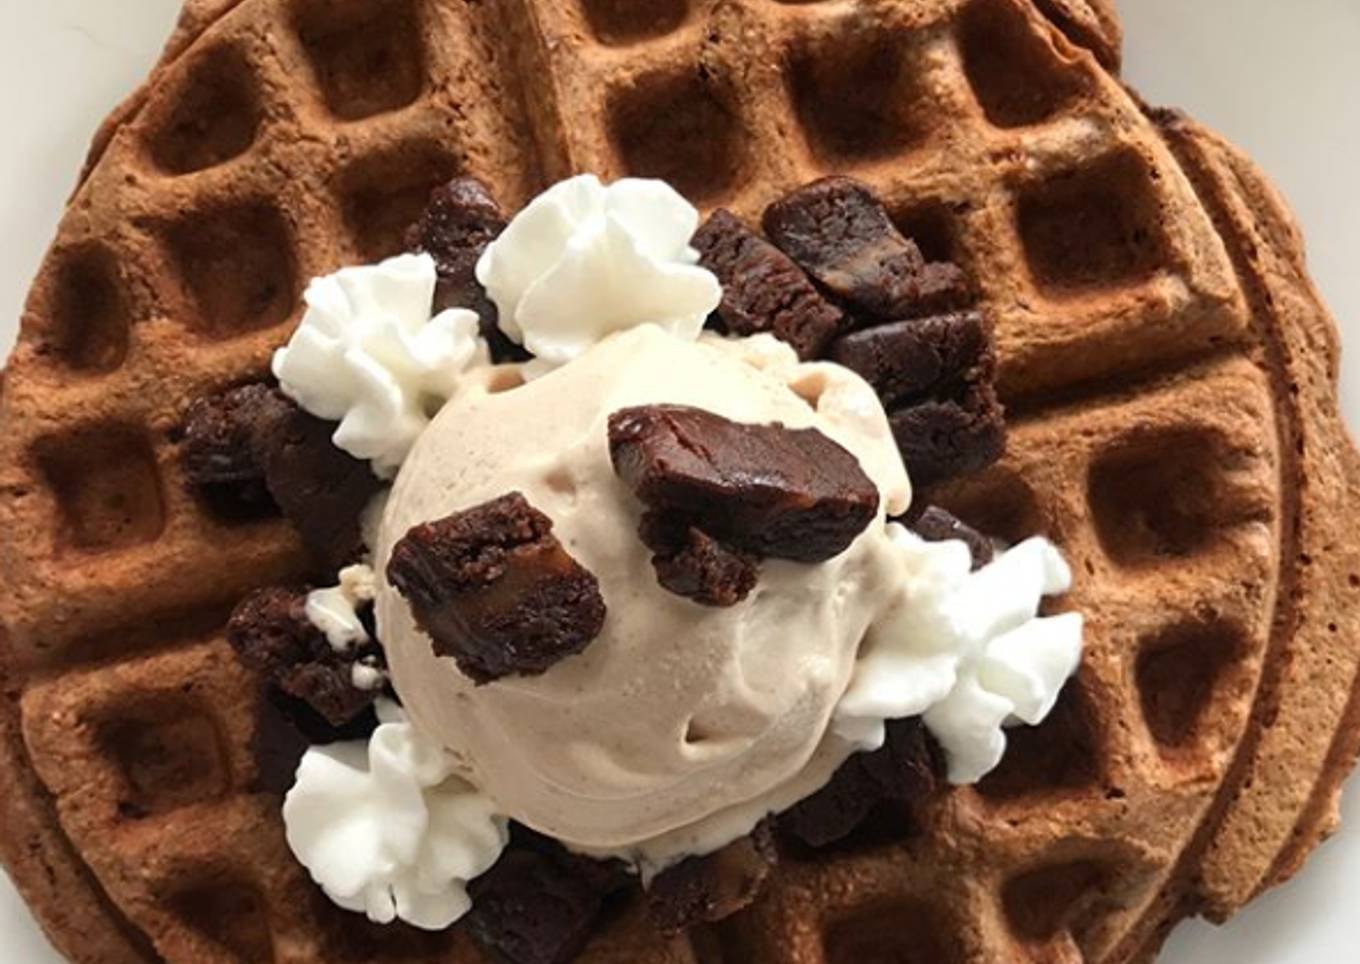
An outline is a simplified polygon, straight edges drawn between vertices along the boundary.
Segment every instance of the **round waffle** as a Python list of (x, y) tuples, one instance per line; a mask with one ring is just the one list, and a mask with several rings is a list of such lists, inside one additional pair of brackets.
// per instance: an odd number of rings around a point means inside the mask
[(656, 936), (637, 907), (620, 913), (584, 956), (598, 962), (1135, 961), (1152, 957), (1171, 925), (1191, 912), (1221, 919), (1291, 873), (1335, 823), (1336, 792), (1360, 745), (1360, 701), (1355, 701), (1360, 553), (1349, 531), (1360, 471), (1336, 413), (1336, 331), (1304, 271), (1301, 240), (1283, 204), (1245, 157), (1183, 117), (1147, 109), (1118, 82), (1118, 26), (1106, 2), (1019, 0), (204, 0), (190, 3), (155, 75), (105, 126), (28, 303), (0, 402), (0, 557), (3, 569), (0, 851), (57, 946), (77, 961), (481, 961), (460, 930), (435, 936), (373, 926), (326, 903), (284, 846), (278, 797), (251, 793), (256, 692), (220, 635), (229, 608), (253, 587), (298, 577), (307, 567), (294, 533), (279, 519), (224, 523), (187, 492), (177, 456), (183, 413), (193, 399), (260, 374), (298, 316), (302, 283), (339, 265), (393, 254), (433, 188), (457, 172), (482, 178), (509, 209), (574, 170), (666, 177), (706, 210), (722, 205), (751, 218), (784, 191), (827, 172), (851, 173), (873, 185), (928, 256), (963, 264), (997, 323), (1001, 388), (1013, 424), (1010, 455), (991, 471), (931, 496), (969, 522), (1007, 538), (1044, 532), (1062, 546), (1079, 578), (1067, 604), (1089, 616), (1083, 669), (1043, 727), (1016, 731), (1001, 769), (937, 803), (917, 836), (882, 827), (831, 853), (786, 856), (763, 899), (739, 917), (670, 941)]

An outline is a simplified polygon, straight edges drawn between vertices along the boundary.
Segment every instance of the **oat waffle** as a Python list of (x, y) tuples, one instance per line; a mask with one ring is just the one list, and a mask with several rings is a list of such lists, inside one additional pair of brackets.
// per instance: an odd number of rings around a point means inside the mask
[(1065, 0), (826, 0), (208, 0), (190, 5), (154, 76), (104, 127), (28, 304), (0, 404), (0, 563), (5, 573), (0, 838), (4, 861), (57, 945), (75, 961), (481, 961), (466, 936), (378, 928), (328, 905), (284, 847), (278, 797), (251, 793), (256, 692), (221, 637), (227, 611), (250, 588), (303, 575), (307, 563), (292, 531), (278, 518), (229, 523), (187, 493), (176, 458), (182, 414), (194, 398), (259, 374), (298, 316), (302, 283), (339, 265), (393, 254), (434, 186), (457, 172), (479, 176), (513, 209), (547, 183), (577, 170), (667, 177), (706, 210), (722, 204), (751, 219), (781, 192), (829, 171), (871, 182), (929, 257), (962, 263), (997, 322), (1001, 389), (1013, 420), (1010, 455), (986, 474), (932, 496), (970, 522), (1006, 538), (1044, 532), (1061, 544), (1079, 577), (1068, 604), (1089, 615), (1088, 656), (1048, 723), (1015, 734), (1001, 769), (933, 806), (924, 834), (902, 839), (887, 826), (816, 858), (787, 855), (762, 901), (741, 916), (675, 941), (657, 938), (637, 907), (622, 912), (590, 946), (587, 962), (1136, 961), (1151, 958), (1173, 923), (1192, 912), (1222, 918), (1292, 872), (1335, 823), (1336, 793), (1360, 742), (1356, 681), (1360, 552), (1351, 533), (1360, 469), (1337, 416), (1335, 329), (1304, 272), (1301, 240), (1283, 204), (1246, 159), (1187, 119), (1145, 109), (1117, 80), (1118, 28), (1108, 4)]

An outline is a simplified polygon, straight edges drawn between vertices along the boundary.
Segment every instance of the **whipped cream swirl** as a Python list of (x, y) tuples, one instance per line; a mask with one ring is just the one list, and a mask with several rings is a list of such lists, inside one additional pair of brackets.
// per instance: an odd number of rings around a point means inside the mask
[(499, 309), (499, 327), (538, 358), (538, 369), (565, 364), (613, 332), (649, 323), (687, 340), (697, 338), (709, 314), (718, 306), (723, 292), (715, 275), (698, 266), (699, 254), (689, 244), (699, 224), (699, 212), (671, 187), (659, 180), (623, 179), (606, 187), (593, 175), (583, 175), (559, 183), (533, 200), (486, 250), (476, 268), (477, 277)]
[(491, 801), (456, 775), (452, 757), (408, 722), (403, 711), (390, 701), (378, 701), (380, 725), (367, 743), (353, 742), (308, 749), (284, 806), (287, 840), (292, 851), (333, 901), (380, 924), (400, 919), (422, 929), (442, 931), (471, 909), (466, 884), (492, 867), (508, 843), (507, 821), (497, 815)]
[(332, 441), (355, 458), (371, 460), (379, 477), (392, 477), (432, 416), (453, 393), (461, 375), (471, 364), (485, 359), (486, 349), (478, 334), (478, 315), (467, 309), (451, 309), (431, 318), (437, 276), (434, 261), (429, 255), (402, 255), (376, 265), (348, 268), (311, 282), (305, 294), (307, 311), (288, 345), (275, 354), (272, 367), (283, 391), (316, 417), (340, 422)]
[(897, 600), (873, 625), (862, 646), (850, 685), (838, 704), (832, 727), (844, 738), (869, 750), (883, 745), (885, 720), (921, 715), (947, 755), (949, 781), (958, 784), (975, 783), (998, 765), (1006, 749), (1004, 726), (1016, 723), (1039, 724), (1049, 714), (1066, 680), (1075, 672), (1081, 658), (1083, 617), (1075, 611), (1048, 618), (1037, 615), (1043, 596), (1066, 592), (1071, 586), (1071, 571), (1055, 546), (1043, 538), (1032, 538), (1012, 548), (973, 574), (968, 546), (959, 541), (928, 543), (896, 523), (888, 524), (888, 538), (901, 555), (903, 577)]

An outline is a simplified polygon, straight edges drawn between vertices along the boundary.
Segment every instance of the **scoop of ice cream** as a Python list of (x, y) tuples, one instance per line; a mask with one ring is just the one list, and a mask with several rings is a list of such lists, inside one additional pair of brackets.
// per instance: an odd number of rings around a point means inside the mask
[[(830, 730), (832, 714), (851, 677), (861, 640), (897, 585), (898, 565), (884, 535), (883, 515), (902, 513), (911, 500), (908, 480), (882, 408), (867, 383), (839, 365), (799, 363), (791, 350), (770, 338), (688, 341), (647, 325), (611, 336), (569, 365), (524, 385), (506, 368), (470, 373), (414, 447), (397, 480), (375, 545), (377, 570), (383, 573), (394, 545), (411, 529), (517, 490), (551, 519), (562, 546), (598, 579), (609, 611), (602, 630), (585, 651), (536, 676), (509, 677), (478, 687), (433, 651), (430, 638), (415, 626), (408, 602), (385, 582), (378, 588), (377, 615), (395, 685), (414, 722), (444, 743), (466, 776), (509, 816), (586, 851), (645, 854), (652, 864), (720, 847), (770, 811), (782, 809), (824, 785), (855, 746)], [(739, 422), (817, 429), (852, 453), (881, 492), (879, 518), (841, 554), (817, 566), (769, 558), (750, 597), (728, 608), (705, 607), (661, 588), (638, 529), (644, 507), (615, 473), (608, 446), (608, 416), (624, 408), (661, 403), (694, 406)]]

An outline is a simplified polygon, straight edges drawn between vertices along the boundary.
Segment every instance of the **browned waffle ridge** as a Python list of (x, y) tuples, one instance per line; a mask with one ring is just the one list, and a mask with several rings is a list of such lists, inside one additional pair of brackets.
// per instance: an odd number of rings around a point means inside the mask
[(706, 209), (723, 203), (749, 218), (780, 192), (825, 172), (848, 172), (871, 182), (930, 255), (960, 260), (998, 320), (1003, 390), (1014, 417), (1012, 455), (988, 474), (939, 495), (965, 518), (1008, 537), (1044, 531), (1062, 544), (1079, 577), (1070, 603), (1089, 614), (1089, 651), (1080, 676), (1042, 729), (1019, 732), (1000, 771), (939, 805), (922, 840), (877, 840), (812, 861), (786, 860), (766, 898), (742, 917), (684, 940), (660, 942), (635, 911), (614, 922), (587, 953), (587, 961), (835, 964), (876, 957), (950, 961), (1132, 961), (1150, 958), (1173, 922), (1191, 911), (1222, 917), (1292, 871), (1334, 823), (1336, 791), (1360, 740), (1360, 704), (1354, 697), (1360, 559), (1349, 531), (1360, 471), (1337, 417), (1335, 330), (1303, 270), (1301, 241), (1282, 204), (1246, 159), (1185, 119), (1145, 111), (1102, 66), (1118, 64), (1118, 27), (1106, 2), (1003, 0), (207, 0), (191, 3), (157, 73), (104, 127), (28, 304), (0, 406), (0, 496), (4, 701), (0, 843), (5, 861), (57, 944), (76, 961), (481, 961), (461, 932), (430, 936), (372, 927), (321, 900), (283, 846), (277, 799), (249, 794), (254, 697), (219, 634), (226, 609), (249, 588), (301, 572), (300, 547), (278, 519), (225, 525), (185, 494), (176, 463), (177, 422), (190, 399), (259, 373), (296, 318), (301, 283), (340, 264), (390, 254), (431, 187), (457, 171), (485, 179), (509, 207), (570, 171), (668, 176)]

